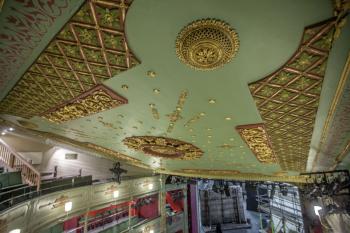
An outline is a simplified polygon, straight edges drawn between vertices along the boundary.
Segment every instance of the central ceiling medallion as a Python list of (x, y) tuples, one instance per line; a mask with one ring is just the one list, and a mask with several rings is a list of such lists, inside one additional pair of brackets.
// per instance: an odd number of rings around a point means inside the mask
[(190, 160), (200, 158), (204, 152), (192, 144), (175, 139), (163, 137), (149, 136), (134, 136), (123, 139), (123, 143), (130, 148), (140, 151), (150, 155), (160, 157), (172, 159)]
[(239, 42), (237, 33), (226, 23), (222, 21), (213, 19), (201, 19), (191, 23), (182, 29), (177, 38), (176, 43), (176, 53), (180, 60), (184, 63), (195, 69), (202, 70), (211, 70), (220, 67), (231, 60), (236, 54), (239, 48)]

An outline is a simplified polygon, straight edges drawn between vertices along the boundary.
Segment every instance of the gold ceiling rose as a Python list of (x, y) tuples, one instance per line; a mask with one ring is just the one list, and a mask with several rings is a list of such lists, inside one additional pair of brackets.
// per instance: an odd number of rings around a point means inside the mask
[(201, 19), (191, 23), (182, 29), (179, 34), (176, 41), (176, 53), (179, 59), (184, 63), (195, 69), (202, 70), (213, 70), (229, 62), (236, 54), (239, 48), (239, 42), (237, 33), (226, 23), (222, 21), (214, 19)]
[(203, 155), (203, 151), (191, 144), (186, 142), (175, 139), (163, 137), (149, 136), (134, 136), (123, 139), (123, 143), (128, 147), (138, 151), (141, 151), (147, 154), (158, 157), (173, 159), (190, 160), (199, 158)]
[(111, 109), (126, 103), (129, 102), (125, 98), (117, 94), (113, 91), (105, 86), (100, 84), (79, 96), (73, 99), (43, 113), (42, 117), (52, 122), (59, 123), (80, 118)]
[(245, 125), (237, 126), (236, 129), (246, 143), (252, 151), (258, 160), (262, 163), (276, 163), (276, 157), (273, 151), (267, 134), (265, 128), (263, 124), (252, 124), (248, 125)]

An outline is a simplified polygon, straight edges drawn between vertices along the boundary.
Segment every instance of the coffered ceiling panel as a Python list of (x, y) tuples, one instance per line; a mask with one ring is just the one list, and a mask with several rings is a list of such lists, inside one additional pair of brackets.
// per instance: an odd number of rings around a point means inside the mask
[(302, 42), (294, 56), (281, 68), (276, 72), (269, 76), (249, 85), (250, 89), (262, 118), (266, 124), (267, 131), (271, 139), (273, 149), (277, 155), (278, 161), (283, 170), (304, 171), (306, 167), (312, 134), (320, 96), (324, 74), (326, 69), (328, 54), (332, 44), (335, 24), (335, 19), (312, 26), (308, 27), (304, 30)]
[(37, 116), (56, 105), (69, 100), (90, 89), (96, 85), (138, 64), (138, 62), (128, 47), (124, 30), (124, 25), (126, 13), (130, 5), (130, 1), (87, 1), (81, 8), (61, 30), (41, 54), (16, 85), (0, 104), (0, 111), (4, 113), (15, 115), (27, 118)]

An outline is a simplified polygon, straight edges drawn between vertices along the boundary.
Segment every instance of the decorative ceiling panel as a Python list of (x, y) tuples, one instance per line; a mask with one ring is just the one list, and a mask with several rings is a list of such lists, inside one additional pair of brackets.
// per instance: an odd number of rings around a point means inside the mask
[(0, 112), (29, 118), (37, 115), (63, 102), (68, 101), (107, 79), (111, 78), (119, 73), (128, 69), (139, 63), (129, 49), (126, 41), (124, 29), (125, 15), (130, 3), (129, 1), (95, 1), (89, 0), (82, 7), (56, 36), (38, 58), (34, 64), (30, 67), (21, 79), (0, 104)]
[(249, 84), (249, 87), (262, 118), (265, 123), (267, 132), (271, 140), (272, 147), (277, 156), (277, 160), (283, 170), (304, 171), (306, 166), (312, 134), (319, 102), (322, 84), (329, 52), (332, 44), (335, 25), (335, 20), (330, 20), (305, 28), (301, 43), (297, 51), (285, 65), (272, 74), (256, 82)]
[(251, 124), (249, 125), (241, 125), (236, 127), (236, 129), (241, 136), (243, 140), (244, 140), (252, 151), (253, 153), (261, 163), (276, 163), (276, 157), (274, 152), (271, 147), (270, 141), (265, 128), (264, 124)]
[(61, 104), (49, 110), (42, 114), (42, 117), (52, 122), (59, 123), (80, 118), (94, 114), (100, 112), (114, 108), (123, 104), (125, 104), (129, 101), (105, 86), (101, 84), (99, 84), (86, 92), (67, 102)]

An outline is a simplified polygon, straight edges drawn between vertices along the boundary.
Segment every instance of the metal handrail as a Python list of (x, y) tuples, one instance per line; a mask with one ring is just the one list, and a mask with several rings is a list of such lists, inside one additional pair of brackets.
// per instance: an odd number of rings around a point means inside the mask
[[(25, 193), (11, 197), (7, 199), (0, 202), (0, 206), (5, 204), (9, 202), (9, 206), (7, 208), (1, 209), (0, 207), (0, 212), (4, 211), (12, 207), (35, 197), (39, 197), (43, 195), (42, 193), (46, 193), (44, 195), (58, 191), (57, 190), (57, 188), (64, 188), (62, 187), (72, 188), (76, 187), (74, 182), (72, 180), (72, 182), (68, 184), (58, 185), (43, 189), (32, 191), (26, 193), (25, 190), (29, 186), (18, 189), (15, 189), (19, 191), (22, 189)], [(15, 199), (25, 198), (24, 200), (15, 204), (16, 205), (11, 204)], [(4, 195), (2, 194), (7, 193), (10, 191), (7, 191), (3, 193), (0, 193), (0, 195)], [(77, 187), (79, 187), (84, 186), (82, 185), (77, 185)], [(87, 186), (87, 185), (83, 185), (85, 186)]]

